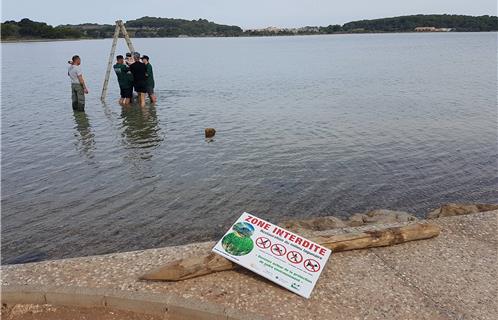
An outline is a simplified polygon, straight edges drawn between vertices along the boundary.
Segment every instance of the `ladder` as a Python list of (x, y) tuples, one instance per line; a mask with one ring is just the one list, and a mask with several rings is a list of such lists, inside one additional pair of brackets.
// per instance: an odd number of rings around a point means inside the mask
[(104, 104), (107, 93), (108, 84), (113, 63), (117, 43), (120, 33), (122, 33), (125, 40), (131, 53), (135, 51), (134, 47), (123, 23), (121, 19), (115, 22), (116, 24), (111, 50), (109, 57), (108, 64), (103, 85), (101, 97), (101, 100)]

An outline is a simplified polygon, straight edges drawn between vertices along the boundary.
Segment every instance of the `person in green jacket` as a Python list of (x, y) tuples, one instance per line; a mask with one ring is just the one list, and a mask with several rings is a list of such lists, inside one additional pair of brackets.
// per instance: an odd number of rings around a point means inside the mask
[(120, 89), (120, 98), (119, 103), (122, 105), (127, 105), (131, 102), (133, 95), (133, 76), (130, 71), (128, 66), (124, 63), (124, 59), (122, 55), (116, 56), (117, 62), (113, 67), (117, 77)]
[(154, 85), (155, 85), (154, 81), (153, 70), (152, 66), (149, 61), (149, 57), (147, 55), (143, 55), (141, 59), (142, 61), (146, 66), (146, 87), (147, 93), (151, 102), (152, 103), (156, 103), (157, 99), (154, 92)]

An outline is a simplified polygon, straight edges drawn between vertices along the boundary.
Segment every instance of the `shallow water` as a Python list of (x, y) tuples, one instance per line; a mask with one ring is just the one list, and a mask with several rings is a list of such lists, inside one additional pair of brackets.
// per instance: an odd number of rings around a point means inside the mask
[[(497, 97), (497, 33), (453, 33), (445, 34), (389, 34), (259, 38), (133, 39), (138, 50), (152, 58), (159, 102), (156, 106), (122, 108), (116, 103), (119, 91), (113, 74), (106, 106), (99, 99), (111, 40), (2, 44), (2, 264), (140, 249), (214, 239), (221, 236), (243, 210), (277, 223), (281, 218), (329, 215), (345, 216), (373, 208), (403, 209), (420, 216), (445, 202), (497, 202), (496, 143)], [(90, 89), (85, 113), (72, 113), (66, 60), (76, 52), (83, 58), (82, 67)], [(215, 140), (207, 143), (202, 135), (205, 127), (217, 128)], [(124, 53), (124, 42), (117, 49)]]

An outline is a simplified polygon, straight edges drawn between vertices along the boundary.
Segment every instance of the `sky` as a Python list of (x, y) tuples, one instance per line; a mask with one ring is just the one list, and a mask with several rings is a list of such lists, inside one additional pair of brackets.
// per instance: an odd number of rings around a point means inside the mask
[(130, 20), (146, 16), (192, 19), (202, 18), (222, 24), (237, 25), (245, 29), (271, 26), (284, 27), (296, 27), (310, 25), (319, 25), (340, 24), (356, 20), (415, 14), (438, 14), (497, 15), (497, 0), (491, 0), (340, 0), (217, 0), (154, 0), (138, 1), (124, 0), (118, 1), (96, 0), (70, 1), (64, 0), (1, 0), (1, 20), (19, 20), (26, 17), (36, 21), (42, 21), (52, 25), (67, 24), (76, 24), (88, 22), (113, 24), (115, 20)]

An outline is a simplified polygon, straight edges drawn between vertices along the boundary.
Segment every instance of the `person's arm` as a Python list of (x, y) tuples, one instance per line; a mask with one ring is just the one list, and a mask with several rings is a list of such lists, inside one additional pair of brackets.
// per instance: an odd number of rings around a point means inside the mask
[(88, 90), (87, 88), (84, 80), (82, 74), (80, 74), (79, 76), (78, 74), (78, 79), (80, 84), (82, 85), (84, 89), (84, 93), (88, 94)]

